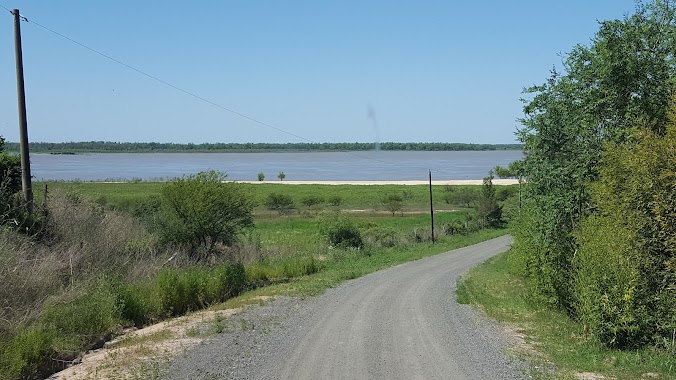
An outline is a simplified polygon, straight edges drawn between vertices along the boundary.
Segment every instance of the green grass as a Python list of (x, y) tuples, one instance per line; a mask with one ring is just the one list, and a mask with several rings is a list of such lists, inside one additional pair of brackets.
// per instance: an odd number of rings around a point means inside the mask
[[(324, 209), (373, 209), (384, 210), (382, 200), (388, 195), (393, 194), (406, 195), (404, 201), (404, 210), (419, 210), (423, 211), (429, 209), (429, 190), (427, 186), (421, 185), (412, 186), (400, 185), (289, 185), (278, 184), (242, 184), (248, 191), (254, 195), (259, 205), (257, 212), (265, 211), (264, 201), (272, 192), (291, 196), (297, 208), (306, 209), (301, 204), (302, 199), (311, 196), (322, 196), (327, 202), (319, 206)], [(143, 201), (153, 196), (159, 196), (161, 187), (166, 183), (160, 182), (135, 182), (113, 183), (91, 182), (47, 182), (48, 191), (55, 191), (76, 192), (85, 197), (113, 207), (125, 209), (132, 205)], [(453, 209), (444, 200), (445, 186), (433, 186), (433, 192), (435, 209)], [(333, 197), (338, 197), (342, 199), (342, 204), (337, 207), (328, 205), (328, 200)], [(35, 185), (37, 199), (41, 199), (44, 182)], [(479, 186), (453, 186), (457, 188), (464, 187), (480, 188)]]
[(234, 305), (246, 304), (248, 299), (261, 296), (304, 296), (321, 294), (326, 288), (334, 287), (347, 280), (357, 278), (370, 273), (407, 262), (431, 256), (455, 249), (482, 242), (505, 234), (509, 231), (505, 229), (491, 229), (469, 234), (443, 237), (434, 244), (430, 242), (406, 246), (380, 249), (371, 251), (351, 249), (331, 251), (329, 257), (322, 264), (322, 270), (310, 275), (290, 279), (289, 281), (256, 289), (215, 307), (218, 308), (228, 308)]
[[(10, 326), (0, 343), (0, 378), (22, 378), (43, 370), (54, 355), (79, 351), (125, 326), (134, 325), (138, 327), (172, 316), (206, 307), (225, 308), (261, 302), (259, 296), (292, 295), (314, 295), (343, 282), (378, 270), (482, 241), (505, 234), (507, 230), (484, 230), (448, 236), (443, 233), (445, 224), (465, 221), (469, 211), (438, 212), (435, 217), (438, 234), (436, 245), (429, 241), (428, 189), (424, 186), (243, 185), (260, 200), (272, 192), (286, 192), (299, 204), (304, 197), (317, 196), (327, 199), (338, 195), (344, 202), (339, 206), (322, 205), (310, 210), (303, 207), (289, 214), (282, 214), (259, 207), (255, 213), (255, 227), (248, 229), (236, 245), (216, 248), (224, 255), (209, 265), (180, 256), (170, 263), (177, 254), (159, 243), (153, 231), (146, 231), (143, 218), (153, 209), (140, 207), (146, 199), (159, 195), (162, 183), (90, 183), (56, 182), (48, 184), (50, 194), (66, 193), (71, 195), (49, 197), (52, 217), (65, 232), (58, 246), (35, 246), (58, 265), (24, 269), (45, 271), (46, 275), (34, 276), (52, 288), (31, 324)], [(327, 228), (337, 219), (344, 219), (357, 228), (365, 243), (360, 249), (334, 247), (329, 243)], [(395, 192), (406, 199), (404, 212), (396, 215), (378, 209), (382, 198)], [(29, 257), (33, 248), (10, 244), (0, 254), (12, 258)], [(75, 266), (61, 252), (78, 252), (83, 251)], [(118, 268), (117, 256), (133, 263), (127, 268)], [(235, 272), (226, 262), (229, 258), (242, 263)], [(217, 304), (247, 289), (255, 289), (222, 304)], [(70, 269), (70, 285), (58, 281)], [(92, 207), (90, 199), (106, 207)], [(73, 278), (73, 266), (82, 273)], [(142, 239), (145, 243), (138, 247), (135, 239)], [(436, 187), (434, 191), (444, 193), (444, 187)], [(8, 234), (8, 243), (17, 239)], [(72, 242), (65, 237), (75, 235)], [(17, 275), (16, 283), (24, 280)], [(132, 212), (112, 212), (110, 209)], [(111, 241), (100, 242), (111, 236)], [(444, 204), (446, 210), (454, 207)]]
[(516, 351), (531, 360), (533, 374), (536, 378), (551, 379), (575, 379), (574, 373), (585, 372), (592, 372), (620, 380), (627, 379), (639, 379), (647, 373), (657, 373), (660, 379), (676, 379), (676, 355), (650, 348), (640, 350), (624, 351), (607, 349), (587, 334), (582, 326), (569, 318), (566, 314), (537, 303), (529, 294), (524, 279), (517, 275), (509, 260), (509, 252), (493, 258), (464, 275), (459, 283), (457, 293), (459, 302), (472, 304), (484, 311), (488, 316), (515, 327), (524, 333), (527, 338)]

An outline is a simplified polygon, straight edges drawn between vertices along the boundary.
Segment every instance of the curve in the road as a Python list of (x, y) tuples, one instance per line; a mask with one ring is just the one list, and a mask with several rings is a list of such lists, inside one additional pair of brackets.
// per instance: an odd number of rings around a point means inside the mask
[(504, 339), (497, 328), (466, 306), (457, 304), (454, 293), (457, 277), (472, 266), (508, 249), (511, 239), (505, 236), (496, 239), (378, 272), (344, 284), (304, 303), (288, 301), (278, 309), (274, 305), (261, 309), (252, 318), (260, 324), (265, 318), (272, 319), (284, 309), (281, 326), (257, 333), (253, 331), (225, 334), (194, 350), (173, 365), (172, 378), (197, 378), (208, 375), (217, 378), (286, 379), (515, 379), (523, 377), (520, 371), (504, 353)]

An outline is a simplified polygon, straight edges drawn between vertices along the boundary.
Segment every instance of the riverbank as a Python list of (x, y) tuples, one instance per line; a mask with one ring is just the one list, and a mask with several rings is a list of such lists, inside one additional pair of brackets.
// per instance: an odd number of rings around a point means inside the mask
[[(235, 181), (239, 183), (262, 184), (276, 184), (299, 185), (412, 185), (429, 185), (430, 181), (408, 180), (396, 181), (395, 179), (390, 181)], [(476, 180), (434, 180), (430, 182), (434, 186), (438, 186), (451, 185), (455, 186), (474, 185), (483, 185), (483, 179), (478, 179)], [(518, 179), (493, 179), (492, 181), (493, 185), (518, 185)]]

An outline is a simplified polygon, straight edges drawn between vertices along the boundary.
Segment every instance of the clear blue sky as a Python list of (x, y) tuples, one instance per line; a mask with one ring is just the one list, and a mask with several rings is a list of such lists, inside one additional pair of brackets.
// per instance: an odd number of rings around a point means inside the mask
[[(576, 43), (588, 43), (598, 27), (597, 20), (620, 18), (635, 10), (634, 0), (498, 1), (273, 1), (246, 0), (200, 1), (140, 1), (0, 0), (4, 8), (19, 8), (25, 17), (171, 84), (250, 117), (314, 142), (371, 141), (511, 143), (522, 112), (521, 88), (545, 81), (553, 65), (562, 66), (560, 54), (569, 51)], [(95, 54), (30, 22), (22, 24), (30, 141), (105, 141), (209, 142), (292, 142), (305, 141), (253, 122), (196, 99)], [(18, 141), (12, 14), (0, 8), (0, 134), (10, 141)], [(370, 117), (369, 107), (377, 122), (377, 128)]]

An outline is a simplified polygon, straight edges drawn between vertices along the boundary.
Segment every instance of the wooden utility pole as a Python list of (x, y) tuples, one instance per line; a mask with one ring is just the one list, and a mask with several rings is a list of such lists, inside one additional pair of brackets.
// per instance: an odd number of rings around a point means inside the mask
[(431, 226), (431, 235), (432, 243), (436, 242), (435, 241), (434, 228), (434, 217), (433, 200), (432, 183), (431, 168), (429, 171), (429, 182), (430, 202), (430, 206)]
[(27, 207), (28, 212), (32, 214), (33, 210), (33, 196), (31, 178), (29, 154), (28, 136), (26, 110), (25, 93), (21, 37), (21, 31), (20, 27), (21, 17), (18, 9), (14, 9), (12, 13), (14, 17), (15, 47), (17, 82), (18, 112), (19, 118), (20, 140), (20, 150), (22, 174), (22, 188)]

